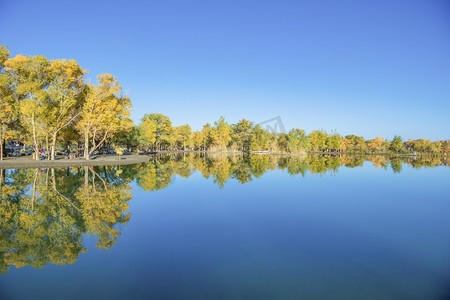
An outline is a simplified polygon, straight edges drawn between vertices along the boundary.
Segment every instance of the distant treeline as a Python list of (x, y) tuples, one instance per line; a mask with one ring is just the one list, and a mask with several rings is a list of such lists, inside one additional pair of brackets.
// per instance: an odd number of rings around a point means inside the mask
[(141, 119), (140, 125), (134, 126), (130, 133), (117, 140), (118, 144), (125, 145), (130, 148), (138, 148), (145, 151), (172, 150), (194, 150), (218, 152), (231, 151), (267, 151), (271, 153), (296, 153), (319, 152), (340, 153), (338, 152), (371, 154), (392, 153), (409, 153), (413, 152), (424, 153), (445, 153), (450, 151), (450, 140), (432, 142), (424, 139), (410, 140), (404, 142), (400, 136), (395, 136), (391, 141), (378, 136), (374, 139), (366, 140), (362, 136), (350, 135), (342, 136), (334, 131), (330, 133), (323, 130), (314, 130), (307, 134), (301, 129), (296, 128), (287, 133), (275, 132), (263, 128), (259, 125), (244, 119), (235, 124), (230, 124), (222, 117), (212, 125), (208, 124), (204, 125), (202, 130), (192, 131), (189, 125), (172, 127), (170, 119), (166, 116), (154, 113), (146, 115)]
[(268, 130), (250, 121), (243, 119), (235, 124), (230, 124), (222, 117), (213, 124), (205, 124), (202, 130), (193, 131), (189, 125), (173, 126), (169, 117), (157, 113), (147, 114), (135, 126), (130, 118), (131, 100), (122, 94), (122, 88), (115, 77), (110, 74), (99, 75), (97, 84), (85, 82), (84, 78), (87, 71), (81, 68), (76, 61), (63, 59), (50, 60), (42, 56), (26, 56), (20, 55), (10, 58), (10, 53), (6, 46), (0, 45), (0, 135), (1, 146), (0, 159), (4, 156), (3, 152), (6, 141), (15, 140), (32, 146), (36, 154), (43, 148), (49, 154), (48, 159), (54, 159), (57, 148), (62, 150), (72, 146), (82, 147), (86, 160), (103, 145), (145, 152), (166, 150), (170, 151), (191, 150), (215, 152), (236, 151), (266, 151), (271, 153), (343, 152), (373, 154), (388, 153), (448, 153), (450, 149), (450, 141), (432, 141), (421, 139), (404, 141), (397, 135), (391, 140), (380, 137), (366, 141), (362, 136), (350, 135), (342, 136), (336, 132), (327, 132), (323, 130), (315, 130), (307, 134), (301, 129), (293, 129), (287, 133)]

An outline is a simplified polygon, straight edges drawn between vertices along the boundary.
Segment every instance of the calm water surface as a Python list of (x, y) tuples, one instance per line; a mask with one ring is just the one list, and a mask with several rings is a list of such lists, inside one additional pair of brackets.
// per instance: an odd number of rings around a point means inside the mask
[(390, 160), (384, 157), (291, 157), (243, 156), (155, 156), (150, 163), (135, 166), (53, 169), (1, 170), (0, 233), (0, 299), (437, 299), (450, 299), (450, 199), (448, 192), (450, 173), (448, 161), (439, 159), (416, 159)]

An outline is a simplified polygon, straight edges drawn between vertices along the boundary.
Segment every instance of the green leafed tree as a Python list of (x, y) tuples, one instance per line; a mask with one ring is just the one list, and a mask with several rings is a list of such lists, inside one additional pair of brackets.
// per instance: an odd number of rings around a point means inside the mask
[(214, 144), (217, 147), (221, 150), (226, 150), (231, 140), (232, 127), (226, 122), (224, 117), (222, 115), (216, 123), (215, 121), (214, 125), (217, 138)]
[(400, 152), (404, 149), (403, 144), (402, 138), (400, 136), (396, 135), (395, 135), (391, 143), (390, 148), (391, 150), (396, 152)]
[(253, 123), (247, 120), (243, 119), (237, 123), (233, 125), (233, 132), (232, 134), (234, 143), (239, 149), (243, 150), (247, 150), (250, 148), (251, 138), (251, 134), (253, 126)]

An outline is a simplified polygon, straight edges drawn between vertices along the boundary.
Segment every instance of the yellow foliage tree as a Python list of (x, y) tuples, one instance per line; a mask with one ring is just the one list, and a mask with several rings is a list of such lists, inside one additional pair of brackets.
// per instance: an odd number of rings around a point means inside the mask
[(3, 149), (4, 141), (9, 138), (13, 136), (12, 126), (18, 118), (16, 107), (13, 100), (11, 96), (10, 84), (10, 80), (7, 75), (4, 71), (4, 65), (5, 61), (9, 58), (10, 53), (6, 46), (0, 44), (0, 160), (3, 160)]
[(156, 139), (156, 126), (154, 122), (150, 119), (149, 118), (145, 118), (138, 128), (139, 130), (138, 142), (140, 146), (146, 147), (147, 151), (150, 145), (155, 143)]
[(45, 122), (45, 129), (52, 139), (51, 144), (51, 153), (50, 157), (53, 161), (55, 157), (55, 149), (58, 133), (73, 122), (81, 114), (82, 105), (84, 100), (86, 88), (83, 81), (83, 76), (88, 72), (81, 68), (75, 60), (69, 60), (64, 59), (60, 60), (54, 60), (49, 67), (49, 71), (51, 80), (48, 89), (48, 101), (46, 101), (44, 106)]
[[(107, 137), (118, 131), (132, 128), (132, 122), (129, 118), (131, 105), (130, 98), (120, 95), (122, 88), (115, 77), (110, 74), (102, 74), (97, 77), (98, 81), (98, 85), (91, 85), (89, 90), (81, 112), (80, 119), (76, 126), (80, 133), (84, 138), (84, 156), (86, 160), (89, 160), (90, 155), (105, 141)], [(89, 150), (89, 139), (91, 138), (92, 147)]]
[[(17, 55), (16, 57), (8, 59), (5, 63), (5, 73), (9, 79), (9, 86), (12, 98), (20, 110), (21, 117), (25, 130), (31, 131), (35, 153), (39, 153), (39, 148), (38, 137), (45, 135), (43, 121), (45, 117), (44, 105), (48, 98), (48, 94), (45, 88), (49, 85), (49, 71), (50, 61), (42, 56), (29, 56)], [(39, 159), (37, 154), (35, 159)]]

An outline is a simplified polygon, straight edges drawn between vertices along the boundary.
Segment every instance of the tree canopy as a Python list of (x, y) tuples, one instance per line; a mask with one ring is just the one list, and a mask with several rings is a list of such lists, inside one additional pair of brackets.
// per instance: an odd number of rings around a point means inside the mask
[(252, 152), (256, 151), (279, 154), (332, 153), (390, 154), (445, 153), (450, 152), (450, 140), (432, 141), (424, 139), (403, 141), (400, 136), (394, 136), (392, 140), (381, 137), (365, 140), (364, 137), (351, 134), (343, 136), (335, 131), (313, 130), (308, 133), (299, 128), (294, 128), (288, 132), (277, 132), (264, 128), (247, 119), (242, 119), (232, 125), (222, 116), (214, 122), (205, 124), (201, 130), (193, 130), (189, 124), (174, 126), (169, 117), (159, 113), (146, 113), (136, 125), (130, 117), (132, 107), (130, 99), (122, 93), (123, 89), (115, 75), (107, 73), (98, 75), (95, 83), (86, 81), (87, 70), (71, 59), (48, 59), (43, 56), (28, 56), (20, 54), (10, 58), (10, 52), (6, 46), (0, 44), (0, 160), (6, 155), (3, 151), (7, 141), (15, 140), (32, 147), (35, 159), (39, 159), (41, 152), (47, 153), (47, 159), (54, 160), (58, 150), (70, 154), (70, 147), (76, 147), (77, 155), (82, 155), (87, 160), (97, 153), (108, 150), (103, 148), (125, 148), (129, 151), (167, 151)]

